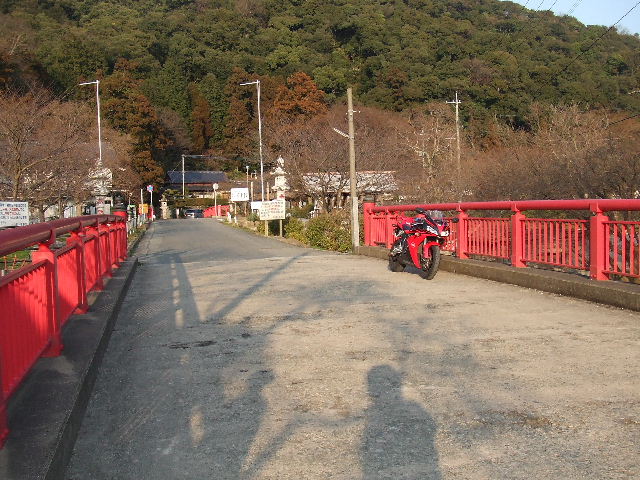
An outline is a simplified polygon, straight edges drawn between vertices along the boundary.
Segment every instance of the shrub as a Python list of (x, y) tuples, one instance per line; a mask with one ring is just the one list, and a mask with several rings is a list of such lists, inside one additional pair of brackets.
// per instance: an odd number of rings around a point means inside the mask
[(306, 231), (305, 224), (298, 218), (292, 217), (288, 219), (288, 220), (285, 226), (285, 237), (294, 239), (306, 244), (308, 244), (308, 240), (306, 235)]
[(292, 207), (289, 212), (291, 217), (296, 218), (309, 218), (310, 212), (314, 209), (314, 205), (310, 203), (302, 207)]
[[(268, 220), (269, 235), (274, 236), (279, 236), (279, 220)], [(265, 231), (264, 226), (265, 222), (259, 220), (253, 223), (256, 227), (256, 231), (261, 234), (264, 234)], [(283, 229), (285, 228), (283, 224)]]
[(310, 245), (315, 247), (343, 252), (350, 251), (352, 247), (351, 242), (349, 217), (348, 212), (341, 211), (328, 214), (322, 214), (310, 220), (307, 225), (306, 232), (306, 236)]

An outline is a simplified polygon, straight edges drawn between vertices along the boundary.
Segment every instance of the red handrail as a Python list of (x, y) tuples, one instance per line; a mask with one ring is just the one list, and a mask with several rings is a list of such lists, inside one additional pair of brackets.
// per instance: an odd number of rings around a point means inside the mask
[(42, 242), (48, 242), (53, 243), (55, 238), (70, 232), (82, 229), (91, 226), (96, 226), (103, 224), (121, 222), (127, 222), (123, 217), (113, 215), (94, 215), (62, 219), (20, 227), (0, 231), (0, 256), (6, 255), (29, 247)]
[[(102, 279), (107, 276), (127, 257), (127, 238), (126, 217), (115, 215), (97, 215), (64, 219), (0, 231), (0, 256), (9, 254), (38, 245), (38, 250), (33, 252), (31, 263), (0, 277), (0, 363), (0, 449), (9, 434), (6, 412), (8, 398), (24, 379), (30, 369), (40, 356), (58, 356), (63, 349), (61, 333), (63, 327), (72, 314), (87, 312), (87, 292), (102, 289)], [(51, 250), (56, 238), (67, 233), (71, 234), (62, 248)]]
[[(372, 203), (364, 203), (365, 246), (384, 245), (388, 248), (392, 241), (392, 222), (399, 214), (419, 208), (430, 210), (455, 211), (459, 221), (455, 229), (455, 247), (453, 251), (458, 258), (465, 259), (473, 256), (501, 258), (510, 261), (512, 266), (519, 268), (527, 267), (527, 263), (544, 264), (572, 270), (588, 269), (592, 279), (607, 280), (613, 275), (627, 277), (639, 277), (640, 255), (638, 245), (640, 241), (640, 222), (629, 222), (634, 227), (617, 228), (604, 213), (612, 211), (640, 211), (640, 199), (573, 199), (569, 200), (537, 200), (445, 203), (377, 206)], [(592, 214), (588, 221), (577, 219), (529, 219), (522, 212), (529, 210), (566, 211), (587, 211)], [(514, 212), (509, 219), (484, 218), (470, 218), (466, 212), (471, 211), (489, 211), (502, 210)]]
[(622, 211), (640, 211), (640, 199), (573, 199), (569, 200), (535, 200), (513, 201), (469, 202), (422, 204), (379, 206), (371, 206), (370, 211), (374, 213), (410, 211), (420, 208), (448, 211), (491, 210), (523, 211), (530, 210), (584, 210), (593, 212)]

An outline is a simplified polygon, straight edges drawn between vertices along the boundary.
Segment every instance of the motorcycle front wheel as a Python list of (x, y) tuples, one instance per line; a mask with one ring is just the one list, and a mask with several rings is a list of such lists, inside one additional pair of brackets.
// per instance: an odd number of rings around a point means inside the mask
[(400, 272), (404, 271), (404, 266), (399, 259), (399, 255), (397, 255), (389, 254), (388, 259), (388, 267), (390, 271), (395, 272)]
[(437, 245), (432, 245), (429, 249), (429, 255), (428, 257), (424, 255), (423, 251), (421, 252), (420, 257), (421, 268), (423, 272), (423, 277), (428, 280), (430, 280), (434, 278), (439, 268), (440, 258), (440, 247)]

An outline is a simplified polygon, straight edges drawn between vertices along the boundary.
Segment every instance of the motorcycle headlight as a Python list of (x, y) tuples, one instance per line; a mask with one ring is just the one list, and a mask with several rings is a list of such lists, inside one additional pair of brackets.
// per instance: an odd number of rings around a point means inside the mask
[(433, 234), (438, 235), (439, 235), (439, 232), (434, 228), (428, 225), (426, 227), (426, 231)]
[(439, 234), (443, 237), (446, 237), (450, 235), (450, 232), (448, 231), (444, 231)]

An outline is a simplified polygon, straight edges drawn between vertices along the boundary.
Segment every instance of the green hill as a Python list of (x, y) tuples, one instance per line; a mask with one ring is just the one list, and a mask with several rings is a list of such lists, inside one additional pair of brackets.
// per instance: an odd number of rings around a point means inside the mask
[(136, 61), (154, 104), (170, 107), (186, 118), (189, 111), (186, 84), (200, 81), (210, 73), (223, 85), (235, 65), (259, 74), (285, 77), (299, 70), (309, 73), (323, 91), (335, 96), (343, 95), (347, 86), (352, 85), (363, 102), (398, 111), (417, 102), (448, 98), (458, 89), (478, 108), (501, 114), (522, 116), (532, 101), (586, 103), (590, 105), (629, 109), (638, 107), (638, 100), (625, 94), (638, 87), (639, 39), (613, 31), (594, 44), (606, 29), (598, 26), (586, 27), (572, 18), (528, 10), (514, 3), (489, 0), (428, 1), (318, 0), (160, 1), (33, 0), (4, 2), (4, 13), (25, 21), (35, 35), (33, 60), (61, 89), (73, 85), (80, 76), (93, 77), (98, 69), (108, 75), (120, 57)]

